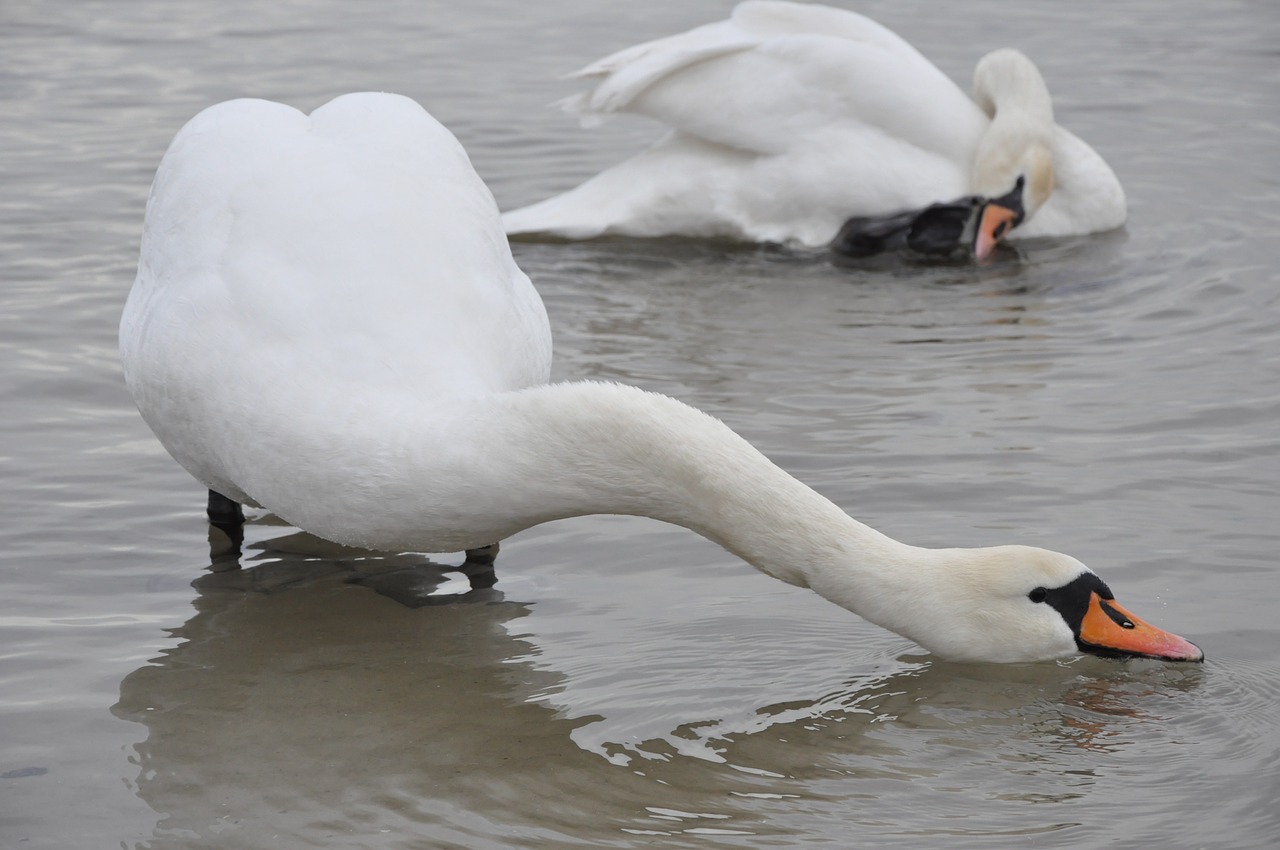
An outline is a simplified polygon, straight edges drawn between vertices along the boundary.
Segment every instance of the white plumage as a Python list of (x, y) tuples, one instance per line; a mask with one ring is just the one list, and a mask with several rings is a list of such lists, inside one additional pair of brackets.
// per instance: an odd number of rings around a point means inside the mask
[[(146, 213), (138, 276), (120, 322), (120, 351), (126, 381), (145, 419), (174, 458), (208, 487), (241, 502), (263, 506), (306, 531), (342, 543), (386, 550), (439, 552), (482, 547), (543, 521), (591, 513), (635, 514), (683, 525), (721, 544), (769, 575), (802, 586), (945, 655), (972, 660), (1031, 660), (1073, 653), (1078, 629), (1054, 608), (1027, 597), (1038, 587), (1072, 586), (1093, 573), (1068, 556), (1024, 547), (933, 551), (901, 544), (850, 518), (836, 506), (780, 469), (719, 421), (671, 398), (624, 386), (584, 382), (547, 385), (552, 343), (539, 295), (512, 259), (493, 200), (452, 135), (410, 100), (393, 95), (353, 93), (305, 115), (287, 106), (249, 99), (221, 104), (202, 112), (180, 131), (160, 165)], [(1199, 652), (1184, 641), (1143, 653), (1188, 658)]]
[[(579, 71), (593, 86), (564, 104), (591, 122), (621, 111), (651, 117), (671, 130), (650, 148), (562, 194), (504, 215), (507, 234), (545, 233), (575, 239), (605, 235), (714, 237), (815, 246), (826, 245), (848, 217), (888, 214), (974, 194), (997, 198), (1012, 190), (1020, 173), (1028, 183), (1027, 218), (1014, 235), (1057, 236), (1097, 232), (1122, 226), (1126, 217), (1124, 193), (1113, 171), (1090, 146), (1054, 122), (1048, 91), (1035, 66), (1022, 54), (1008, 48), (985, 57), (975, 73), (975, 102), (912, 46), (885, 27), (857, 13), (817, 5), (755, 0), (737, 5), (729, 19), (619, 51)], [(1045, 163), (1028, 156), (1040, 144), (1048, 151)]]

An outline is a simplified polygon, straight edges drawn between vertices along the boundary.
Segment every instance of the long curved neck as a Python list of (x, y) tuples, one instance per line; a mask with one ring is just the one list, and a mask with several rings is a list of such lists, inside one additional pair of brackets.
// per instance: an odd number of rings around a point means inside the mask
[(960, 550), (921, 549), (903, 544), (855, 520), (824, 497), (786, 473), (720, 421), (673, 399), (623, 385), (579, 382), (456, 398), (429, 411), (400, 396), (387, 404), (352, 389), (321, 423), (310, 419), (290, 436), (292, 453), (326, 459), (324, 463), (269, 465), (245, 471), (247, 493), (293, 524), (339, 543), (386, 551), (452, 552), (489, 545), (544, 522), (591, 514), (622, 514), (648, 517), (686, 527), (726, 548), (763, 572), (789, 584), (807, 588), (874, 623), (921, 641), (920, 600), (936, 596)]
[(990, 53), (980, 61), (975, 71), (974, 98), (991, 120), (975, 152), (970, 190), (976, 194), (997, 198), (1010, 190), (1019, 175), (1026, 178), (1023, 200), (1028, 219), (1016, 231), (1023, 236), (1057, 236), (1110, 230), (1123, 224), (1126, 218), (1126, 201), (1119, 179), (1103, 159), (1089, 145), (1056, 124), (1049, 90), (1036, 66), (1018, 51), (1006, 48)]
[(421, 540), (395, 542), (442, 545), (424, 551), (452, 551), (452, 545), (476, 546), (495, 541), (542, 522), (574, 516), (605, 513), (644, 516), (683, 526), (711, 539), (772, 577), (816, 592), (876, 622), (888, 617), (873, 600), (883, 599), (889, 612), (903, 608), (886, 597), (910, 594), (922, 577), (912, 573), (925, 551), (898, 542), (849, 517), (833, 503), (783, 471), (723, 423), (673, 399), (627, 386), (586, 382), (559, 384), (488, 396), (456, 405), (443, 432), (409, 456), (396, 456), (386, 475), (403, 479), (393, 485), (402, 508), (421, 525), (424, 517), (440, 518)]
[(1026, 199), (1030, 208), (1038, 209), (1049, 196), (1053, 187), (1052, 143), (1055, 124), (1051, 97), (1042, 76), (1032, 62), (1016, 50), (1002, 49), (989, 54), (981, 60), (975, 72), (974, 99), (992, 121), (977, 147), (973, 164), (971, 189), (976, 193), (992, 197), (1002, 195), (1010, 189), (1019, 174), (1027, 179)]
[(975, 71), (974, 100), (992, 120), (997, 120), (1002, 112), (1007, 114), (1016, 113), (1026, 116), (1037, 123), (1053, 125), (1054, 119), (1051, 96), (1046, 83), (1034, 63), (1018, 51), (1006, 49), (993, 52), (983, 59)]

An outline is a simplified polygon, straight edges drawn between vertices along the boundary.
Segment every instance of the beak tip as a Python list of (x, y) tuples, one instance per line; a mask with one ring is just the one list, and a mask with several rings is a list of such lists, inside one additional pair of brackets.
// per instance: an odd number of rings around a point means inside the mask
[(1159, 642), (1157, 650), (1152, 656), (1168, 661), (1190, 663), (1199, 663), (1204, 661), (1204, 652), (1199, 646), (1173, 633), (1165, 633), (1164, 639)]
[(1160, 660), (1182, 663), (1202, 663), (1205, 657), (1203, 651), (1195, 644), (1176, 635), (1169, 634), (1167, 639), (1150, 656)]
[(1196, 663), (1202, 663), (1205, 659), (1204, 651), (1196, 645), (1188, 641), (1184, 641), (1187, 646), (1187, 650), (1182, 657), (1175, 660)]

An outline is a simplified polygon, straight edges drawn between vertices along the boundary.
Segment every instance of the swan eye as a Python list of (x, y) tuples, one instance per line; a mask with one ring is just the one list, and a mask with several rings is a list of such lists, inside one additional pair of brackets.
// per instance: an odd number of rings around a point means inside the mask
[(1037, 587), (1028, 594), (1028, 598), (1034, 603), (1044, 603), (1047, 597), (1047, 589), (1043, 587)]

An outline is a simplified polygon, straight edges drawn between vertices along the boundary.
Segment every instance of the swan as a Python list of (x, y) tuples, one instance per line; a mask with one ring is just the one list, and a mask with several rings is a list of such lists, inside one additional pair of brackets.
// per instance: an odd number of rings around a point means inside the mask
[(616, 52), (578, 71), (593, 87), (561, 103), (591, 122), (622, 111), (657, 119), (672, 130), (648, 149), (560, 195), (505, 213), (504, 226), (509, 235), (542, 233), (576, 240), (612, 235), (652, 237), (676, 234), (817, 247), (829, 244), (848, 218), (897, 214), (972, 194), (987, 200), (971, 246), (975, 256), (985, 257), (1008, 230), (1021, 237), (1079, 235), (1118, 228), (1126, 219), (1125, 193), (1110, 166), (1087, 144), (1055, 122), (1049, 92), (1036, 66), (1021, 52), (1006, 47), (984, 56), (976, 67), (973, 100), (908, 43), (878, 23), (851, 11), (771, 0), (750, 0), (735, 7), (729, 19)]
[(719, 420), (674, 399), (626, 385), (596, 382), (548, 383), (552, 340), (542, 299), (513, 260), (495, 202), (454, 137), (411, 99), (389, 94), (345, 94), (307, 115), (286, 105), (248, 98), (210, 106), (179, 131), (159, 165), (146, 210), (137, 275), (120, 322), (120, 355), (125, 381), (144, 419), (172, 456), (225, 504), (262, 506), (303, 530), (335, 542), (378, 550), (445, 552), (482, 549), (541, 522), (594, 513), (646, 516), (692, 529), (782, 582), (806, 588), (949, 659), (1003, 662), (1048, 659), (1083, 652), (1195, 661), (1200, 649), (1127, 613), (1099, 577), (1073, 557), (1033, 548), (930, 549), (904, 544), (873, 530), (779, 468)]

